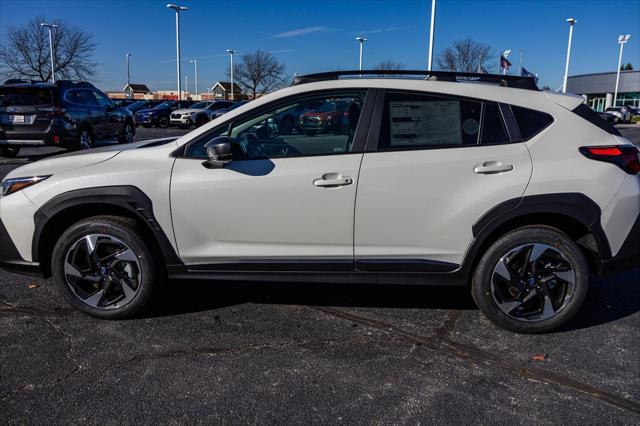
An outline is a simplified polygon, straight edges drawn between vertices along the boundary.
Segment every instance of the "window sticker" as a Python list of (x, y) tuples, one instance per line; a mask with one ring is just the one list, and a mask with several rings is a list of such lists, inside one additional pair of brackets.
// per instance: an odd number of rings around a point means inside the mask
[(470, 135), (474, 135), (478, 133), (479, 128), (479, 124), (477, 120), (469, 118), (464, 121), (462, 127), (465, 134)]
[(394, 101), (390, 102), (390, 117), (391, 121), (390, 132), (390, 146), (404, 146), (441, 145), (462, 144), (460, 101), (455, 100), (441, 101)]

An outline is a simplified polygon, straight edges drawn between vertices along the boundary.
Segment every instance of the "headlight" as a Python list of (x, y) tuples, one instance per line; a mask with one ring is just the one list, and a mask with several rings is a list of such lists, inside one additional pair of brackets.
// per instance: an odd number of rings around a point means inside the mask
[(2, 195), (6, 196), (18, 191), (22, 190), (28, 187), (36, 184), (50, 177), (50, 174), (45, 176), (22, 177), (18, 178), (11, 178), (3, 180), (1, 184), (2, 190)]

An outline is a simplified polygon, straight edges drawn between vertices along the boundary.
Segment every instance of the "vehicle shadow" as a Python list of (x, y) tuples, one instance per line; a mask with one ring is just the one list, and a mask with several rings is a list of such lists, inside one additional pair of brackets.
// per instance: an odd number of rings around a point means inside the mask
[[(467, 288), (427, 286), (295, 283), (257, 283), (218, 281), (213, 282), (182, 280), (172, 280), (167, 282), (146, 317), (162, 317), (206, 311), (247, 303), (345, 307), (473, 310), (477, 308)], [(620, 320), (640, 311), (640, 267), (605, 280), (593, 277), (590, 290), (584, 305), (574, 318), (554, 332), (563, 332), (588, 328)]]
[(220, 281), (210, 282), (182, 280), (173, 280), (166, 283), (162, 293), (156, 300), (149, 316), (168, 316), (209, 310), (247, 303), (323, 306), (407, 308), (434, 309), (476, 309), (468, 290), (464, 288), (449, 287), (391, 285), (334, 284), (300, 283), (256, 283)]

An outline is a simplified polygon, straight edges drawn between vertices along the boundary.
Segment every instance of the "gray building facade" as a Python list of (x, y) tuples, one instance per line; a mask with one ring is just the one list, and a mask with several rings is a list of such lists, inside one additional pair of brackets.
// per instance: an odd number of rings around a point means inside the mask
[[(614, 97), (616, 77), (616, 72), (608, 72), (570, 76), (567, 80), (567, 92), (573, 93), (581, 95), (585, 98), (587, 105), (598, 111), (603, 111), (608, 107), (614, 105)], [(640, 106), (640, 71), (635, 70), (631, 71), (621, 71), (620, 75), (617, 100), (616, 105), (625, 105)]]

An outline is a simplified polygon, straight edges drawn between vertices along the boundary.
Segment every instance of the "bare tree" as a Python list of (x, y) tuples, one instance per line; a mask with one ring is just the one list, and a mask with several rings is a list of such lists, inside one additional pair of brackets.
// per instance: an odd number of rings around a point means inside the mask
[[(236, 83), (255, 99), (257, 95), (261, 95), (282, 86), (285, 82), (285, 66), (274, 57), (271, 53), (259, 50), (254, 52), (242, 54), (240, 63), (234, 65), (234, 79)], [(228, 70), (226, 75), (229, 76)]]
[(386, 60), (382, 61), (374, 67), (374, 70), (400, 70), (405, 68), (405, 65), (402, 63), (396, 62), (392, 60)]
[[(4, 40), (0, 45), (0, 74), (5, 78), (18, 78), (34, 80), (47, 81), (51, 78), (51, 66), (48, 30), (39, 24), (45, 22), (45, 18), (37, 17), (21, 27), (10, 27)], [(72, 25), (57, 20), (49, 23), (58, 25), (52, 36), (54, 55), (54, 64), (56, 78), (85, 80), (95, 75), (96, 64), (92, 61), (92, 55), (96, 45), (93, 41), (92, 35)]]
[(482, 70), (491, 69), (493, 64), (497, 64), (498, 57), (488, 45), (474, 41), (470, 39), (464, 39), (466, 40), (456, 41), (452, 46), (445, 49), (437, 56), (437, 63), (439, 68), (446, 71), (471, 72), (486, 72)]

